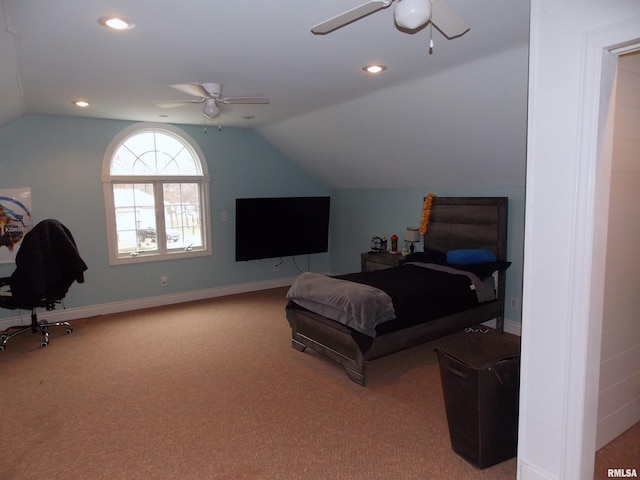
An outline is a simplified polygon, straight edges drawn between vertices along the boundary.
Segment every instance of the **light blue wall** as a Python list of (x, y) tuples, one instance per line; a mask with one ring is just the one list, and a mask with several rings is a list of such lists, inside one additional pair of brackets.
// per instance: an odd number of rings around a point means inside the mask
[[(328, 191), (251, 130), (226, 128), (221, 131), (211, 128), (206, 134), (201, 126), (179, 126), (198, 142), (206, 157), (210, 174), (213, 256), (182, 260), (172, 260), (131, 265), (109, 266), (104, 205), (101, 180), (103, 155), (111, 139), (131, 122), (46, 116), (25, 116), (0, 129), (0, 188), (31, 187), (34, 223), (46, 218), (57, 218), (70, 228), (88, 267), (85, 284), (72, 286), (64, 303), (70, 308), (104, 304), (266, 280), (296, 276), (297, 271), (290, 257), (285, 259), (278, 272), (273, 271), (274, 259), (235, 263), (235, 197), (263, 196), (328, 195)], [(329, 253), (310, 255), (311, 270), (329, 271)], [(0, 276), (10, 275), (15, 264), (0, 264)], [(169, 285), (161, 288), (159, 279), (162, 274), (168, 277)], [(228, 222), (222, 222), (219, 214), (224, 211), (228, 212)], [(1, 310), (0, 317), (16, 315), (10, 311)], [(255, 232), (256, 241), (270, 232)], [(307, 256), (296, 258), (306, 268)]]
[[(490, 188), (471, 190), (440, 189), (435, 186), (415, 189), (328, 190), (277, 151), (259, 135), (250, 130), (226, 128), (221, 132), (211, 128), (206, 134), (201, 126), (179, 126), (198, 142), (206, 157), (211, 178), (211, 199), (213, 256), (129, 265), (109, 266), (101, 176), (103, 155), (111, 139), (131, 122), (42, 116), (26, 116), (0, 129), (0, 188), (31, 187), (34, 221), (56, 217), (70, 228), (89, 267), (85, 284), (72, 286), (64, 303), (71, 308), (106, 304), (295, 276), (299, 271), (291, 258), (285, 258), (278, 272), (273, 271), (274, 259), (235, 263), (235, 198), (257, 196), (331, 195), (331, 224), (330, 253), (295, 257), (300, 269), (321, 272), (345, 273), (360, 270), (360, 253), (369, 250), (371, 236), (384, 234), (402, 236), (407, 225), (419, 226), (422, 198), (429, 192), (444, 196), (509, 196), (509, 258), (513, 263), (507, 274), (507, 320), (520, 322), (520, 308), (509, 309), (509, 299), (521, 297), (523, 243), (524, 187)], [(13, 272), (14, 264), (0, 264), (0, 277)], [(169, 286), (160, 287), (160, 275), (168, 276)], [(221, 222), (220, 212), (228, 212), (229, 222)], [(0, 311), (0, 318), (15, 315), (9, 311)], [(256, 232), (256, 241), (270, 232)]]
[[(370, 189), (334, 190), (330, 193), (332, 198), (331, 245), (341, 247), (331, 249), (331, 271), (335, 273), (345, 273), (360, 270), (360, 254), (369, 250), (372, 236), (385, 234), (389, 237), (394, 233), (402, 240), (404, 232), (407, 226), (419, 227), (423, 199), (429, 192), (441, 196), (504, 196), (509, 198), (508, 213), (508, 258), (512, 263), (507, 272), (505, 320), (520, 323), (520, 307), (522, 291), (522, 273), (524, 226), (524, 187), (503, 187), (468, 189), (444, 189), (433, 186), (422, 189)], [(516, 299), (515, 308), (511, 308), (510, 302), (512, 298)], [(415, 247), (419, 250), (423, 247), (419, 244)], [(399, 247), (404, 246), (404, 242), (400, 241)]]

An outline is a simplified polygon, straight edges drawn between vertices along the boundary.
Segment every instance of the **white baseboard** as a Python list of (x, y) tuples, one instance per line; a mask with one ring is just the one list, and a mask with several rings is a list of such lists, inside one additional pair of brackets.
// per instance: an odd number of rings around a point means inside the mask
[(513, 321), (506, 319), (504, 323), (504, 331), (518, 336), (521, 336), (521, 324), (522, 323)]
[[(506, 319), (505, 318), (504, 325), (504, 332), (519, 336), (521, 336), (521, 323)], [(488, 321), (481, 324), (495, 329), (496, 323), (496, 319)]]
[[(255, 291), (288, 286), (292, 284), (296, 277), (292, 277), (220, 287), (209, 289), (146, 298), (85, 307), (60, 309), (42, 313), (42, 317), (52, 322), (59, 321), (67, 321), (129, 311), (182, 303)], [(0, 319), (0, 331), (16, 325), (27, 325), (31, 323), (30, 311), (21, 311), (25, 313), (11, 317)]]

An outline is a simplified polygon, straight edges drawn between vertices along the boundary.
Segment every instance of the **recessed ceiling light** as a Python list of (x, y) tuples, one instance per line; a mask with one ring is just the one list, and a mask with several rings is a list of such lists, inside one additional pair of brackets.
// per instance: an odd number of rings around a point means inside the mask
[(72, 102), (75, 105), (82, 108), (86, 108), (86, 107), (90, 106), (90, 103), (86, 101), (82, 100), (77, 100)]
[(98, 19), (98, 23), (108, 28), (115, 30), (129, 30), (135, 28), (135, 23), (132, 22), (124, 18), (112, 16), (106, 16)]
[(388, 67), (381, 65), (370, 65), (363, 67), (363, 70), (368, 73), (375, 74), (385, 71)]

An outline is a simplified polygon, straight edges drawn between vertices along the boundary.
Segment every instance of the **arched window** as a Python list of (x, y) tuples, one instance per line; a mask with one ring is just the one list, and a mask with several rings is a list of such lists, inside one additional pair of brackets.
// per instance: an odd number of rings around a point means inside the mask
[(110, 264), (118, 264), (211, 254), (210, 227), (208, 208), (209, 200), (207, 165), (202, 152), (194, 140), (175, 126), (143, 123), (134, 125), (125, 129), (113, 139), (106, 151), (103, 163), (103, 182)]

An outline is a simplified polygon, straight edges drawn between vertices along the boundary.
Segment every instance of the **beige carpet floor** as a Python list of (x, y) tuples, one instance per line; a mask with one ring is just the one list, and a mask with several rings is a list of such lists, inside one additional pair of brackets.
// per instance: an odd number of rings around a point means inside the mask
[(480, 471), (451, 451), (438, 367), (431, 343), (369, 363), (367, 387), (362, 387), (349, 380), (341, 367), (309, 351), (301, 353), (290, 347), (290, 330), (284, 315), (286, 289), (276, 289), (168, 307), (78, 320), (71, 335), (53, 331), (50, 347), (40, 349), (38, 336), (29, 334), (15, 338), (1, 354), (0, 480), (59, 479), (227, 479), (231, 480), (430, 479), (515, 479), (516, 459)]

